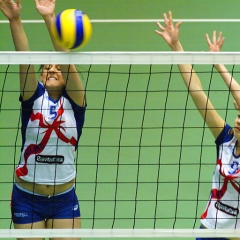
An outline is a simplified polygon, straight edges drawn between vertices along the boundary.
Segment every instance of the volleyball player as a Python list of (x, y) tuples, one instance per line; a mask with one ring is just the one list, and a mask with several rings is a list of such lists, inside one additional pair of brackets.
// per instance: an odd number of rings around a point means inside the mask
[[(240, 229), (239, 208), (240, 199), (239, 195), (240, 191), (239, 185), (240, 173), (240, 168), (239, 164), (240, 160), (240, 114), (239, 112), (233, 124), (233, 128), (224, 121), (214, 108), (211, 102), (204, 92), (200, 81), (197, 75), (189, 64), (182, 64), (178, 66), (184, 82), (200, 114), (206, 123), (212, 134), (215, 139), (217, 154), (216, 168), (213, 175), (212, 184), (212, 188), (210, 193), (210, 197), (205, 210), (201, 216), (201, 228), (216, 229)], [(178, 22), (174, 27), (171, 11), (168, 15), (164, 14), (164, 19), (165, 27), (158, 23), (159, 29), (155, 32), (163, 37), (172, 50), (180, 52), (184, 51), (179, 39), (179, 29), (182, 22)], [(215, 68), (218, 70), (236, 102), (236, 107), (240, 106), (240, 86), (231, 76), (223, 65), (215, 65)], [(206, 37), (210, 51), (220, 51), (224, 40), (220, 32), (217, 38), (215, 30), (213, 33), (212, 43), (207, 34)], [(198, 240), (205, 239), (227, 239), (225, 238), (198, 238)]]
[[(79, 204), (75, 191), (74, 186), (76, 175), (76, 171), (74, 163), (76, 152), (84, 121), (85, 107), (86, 106), (84, 89), (78, 74), (74, 65), (67, 65), (47, 64), (43, 66), (39, 82), (33, 65), (20, 65), (20, 93), (22, 129), (22, 144), (20, 160), (15, 173), (15, 183), (13, 188), (11, 206), (13, 223), (16, 229), (36, 229), (55, 228), (59, 229), (68, 228), (80, 228), (81, 224)], [(13, 41), (16, 51), (29, 51), (29, 44), (23, 28), (20, 15), (21, 9), (21, 0), (0, 0), (0, 9), (9, 21)], [(39, 13), (43, 18), (49, 32), (51, 23), (55, 20), (55, 0), (35, 0), (36, 8)], [(68, 51), (55, 44), (54, 38), (51, 38), (54, 47), (56, 51)], [(35, 34), (41, 34), (37, 30), (33, 29)]]

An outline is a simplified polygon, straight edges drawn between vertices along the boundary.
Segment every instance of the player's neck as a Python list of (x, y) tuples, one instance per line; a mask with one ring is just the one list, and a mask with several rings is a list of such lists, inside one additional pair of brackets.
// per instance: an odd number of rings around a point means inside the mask
[(61, 97), (62, 93), (62, 91), (55, 90), (51, 90), (49, 91), (48, 89), (48, 95), (52, 98), (50, 99), (57, 100)]
[(235, 154), (236, 156), (240, 155), (240, 143), (238, 140), (236, 143), (235, 150)]

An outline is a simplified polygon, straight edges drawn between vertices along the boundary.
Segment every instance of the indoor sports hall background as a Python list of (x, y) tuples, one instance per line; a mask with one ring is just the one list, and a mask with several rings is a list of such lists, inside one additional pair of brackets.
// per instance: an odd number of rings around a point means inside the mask
[[(199, 228), (199, 218), (205, 207), (209, 194), (215, 158), (214, 139), (203, 127), (203, 123), (187, 94), (185, 87), (175, 65), (170, 75), (171, 66), (133, 66), (92, 66), (88, 77), (88, 66), (78, 66), (84, 82), (87, 87), (88, 108), (78, 155), (78, 174), (76, 190), (79, 197), (84, 228)], [(80, 0), (57, 0), (56, 13), (71, 7), (85, 11), (93, 22), (93, 35), (89, 44), (80, 51), (169, 51), (167, 44), (153, 31), (157, 28), (155, 20), (162, 21), (162, 14), (171, 10), (175, 19), (183, 20), (180, 36), (181, 41), (186, 51), (208, 51), (204, 34), (211, 34), (213, 30), (222, 31), (226, 39), (222, 51), (240, 51), (240, 25), (239, 0), (219, 0), (217, 4), (215, 0), (167, 0)], [(18, 74), (16, 66), (0, 66), (0, 210), (0, 229), (9, 229), (11, 221), (10, 216), (10, 200), (14, 168), (18, 161), (20, 148), (18, 85)], [(232, 98), (228, 99), (228, 93), (221, 79), (214, 73), (210, 95), (212, 102), (229, 123), (233, 123), (236, 113), (232, 108)], [(24, 26), (32, 51), (48, 51), (53, 49), (43, 22), (28, 21)], [(5, 18), (0, 12), (0, 51), (14, 51), (8, 24), (4, 22)], [(22, 0), (22, 20), (41, 20), (36, 10), (33, 0)], [(204, 88), (208, 89), (212, 66), (195, 66), (203, 83)], [(129, 74), (131, 71), (131, 78), (128, 85)], [(125, 93), (127, 84), (129, 94)], [(236, 72), (235, 78), (240, 79)], [(238, 65), (233, 70), (237, 72)], [(170, 77), (172, 82), (168, 85)], [(169, 92), (165, 91), (169, 86)]]

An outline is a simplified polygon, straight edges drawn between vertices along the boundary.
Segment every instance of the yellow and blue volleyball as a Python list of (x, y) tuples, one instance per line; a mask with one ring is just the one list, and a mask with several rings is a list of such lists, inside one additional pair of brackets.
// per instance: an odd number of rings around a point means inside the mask
[(58, 45), (66, 49), (73, 49), (82, 47), (88, 43), (92, 35), (92, 25), (90, 20), (88, 16), (83, 12), (79, 10), (75, 9), (67, 9), (60, 13), (56, 16), (56, 20), (52, 27), (52, 34), (54, 38), (55, 38)]

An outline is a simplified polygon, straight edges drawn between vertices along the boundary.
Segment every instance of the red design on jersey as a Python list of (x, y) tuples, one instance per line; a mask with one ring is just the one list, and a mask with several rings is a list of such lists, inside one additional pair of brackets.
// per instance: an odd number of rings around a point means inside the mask
[(59, 139), (66, 143), (70, 143), (72, 146), (76, 146), (77, 141), (73, 136), (70, 140), (64, 135), (62, 131), (59, 131), (62, 129), (65, 133), (65, 128), (60, 125), (66, 121), (57, 120), (61, 117), (60, 116), (64, 113), (63, 105), (62, 107), (62, 102), (60, 102), (61, 105), (57, 113), (57, 117), (54, 120), (52, 124), (50, 124), (45, 121), (44, 116), (40, 113), (39, 112), (35, 114), (34, 114), (33, 110), (30, 119), (32, 121), (39, 120), (39, 127), (47, 129), (45, 131), (40, 134), (45, 134), (42, 140), (39, 144), (31, 144), (25, 149), (24, 154), (24, 164), (23, 166), (16, 169), (16, 173), (19, 177), (21, 176), (25, 176), (28, 174), (27, 163), (29, 157), (33, 154), (38, 154), (42, 152), (46, 146), (50, 137), (52, 133), (54, 130), (56, 134)]
[(222, 163), (221, 159), (218, 159), (217, 161), (217, 165), (219, 165), (219, 171), (220, 175), (224, 177), (224, 181), (221, 189), (219, 190), (215, 188), (214, 187), (211, 191), (210, 201), (209, 199), (208, 205), (205, 211), (201, 216), (201, 220), (202, 219), (206, 218), (210, 204), (212, 199), (221, 200), (222, 196), (223, 197), (227, 190), (228, 182), (230, 182), (234, 189), (239, 193), (240, 193), (239, 185), (233, 180), (238, 176), (235, 176), (239, 173), (239, 169), (235, 174), (230, 175), (226, 175), (223, 170), (222, 167)]

